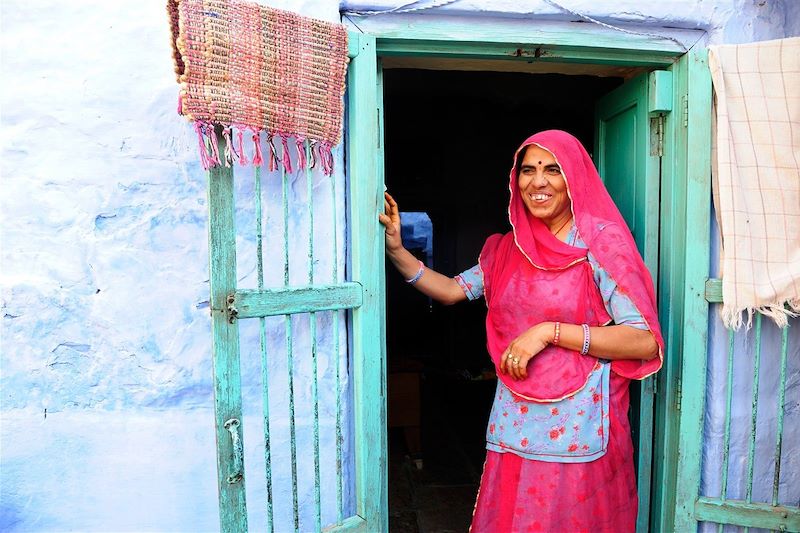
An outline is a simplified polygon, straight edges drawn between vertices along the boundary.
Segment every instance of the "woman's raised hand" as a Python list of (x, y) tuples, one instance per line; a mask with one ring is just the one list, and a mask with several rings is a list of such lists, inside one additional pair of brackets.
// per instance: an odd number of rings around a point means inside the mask
[(387, 257), (407, 281), (414, 280), (414, 287), (424, 294), (445, 305), (450, 305), (465, 300), (467, 296), (455, 279), (443, 275), (429, 268), (421, 266), (421, 262), (403, 246), (401, 234), (401, 223), (398, 205), (389, 193), (385, 193), (384, 212), (378, 215), (379, 221), (385, 228), (385, 244)]
[(385, 191), (384, 212), (378, 214), (379, 221), (385, 228), (385, 242), (386, 248), (389, 252), (398, 250), (402, 248), (401, 224), (398, 205), (389, 193)]

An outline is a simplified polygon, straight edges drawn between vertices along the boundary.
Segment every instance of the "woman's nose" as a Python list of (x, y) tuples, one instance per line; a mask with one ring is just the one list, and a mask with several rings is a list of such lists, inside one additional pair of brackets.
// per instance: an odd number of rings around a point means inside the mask
[(533, 178), (533, 182), (534, 186), (539, 187), (544, 187), (548, 185), (548, 182), (543, 172), (539, 173), (537, 172)]

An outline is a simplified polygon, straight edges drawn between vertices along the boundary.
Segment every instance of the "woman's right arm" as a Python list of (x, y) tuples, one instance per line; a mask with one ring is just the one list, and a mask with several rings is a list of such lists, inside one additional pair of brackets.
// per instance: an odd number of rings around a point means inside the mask
[[(396, 202), (387, 191), (385, 195), (385, 213), (379, 213), (379, 222), (385, 226), (386, 255), (406, 280), (414, 278), (418, 273), (420, 266), (419, 260), (403, 247), (401, 233), (399, 210)], [(425, 266), (422, 276), (414, 283), (414, 287), (419, 291), (445, 305), (451, 305), (467, 299), (466, 294), (454, 278), (445, 276)]]

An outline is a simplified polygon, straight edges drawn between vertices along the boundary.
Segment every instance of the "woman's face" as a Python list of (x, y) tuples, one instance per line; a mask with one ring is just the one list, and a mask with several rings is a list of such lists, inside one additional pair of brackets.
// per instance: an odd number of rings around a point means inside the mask
[(529, 145), (524, 154), (518, 173), (518, 184), (521, 197), (529, 212), (535, 217), (539, 218), (552, 230), (554, 226), (564, 223), (571, 215), (570, 207), (571, 203), (567, 191), (567, 185), (560, 168), (552, 154), (536, 145)]

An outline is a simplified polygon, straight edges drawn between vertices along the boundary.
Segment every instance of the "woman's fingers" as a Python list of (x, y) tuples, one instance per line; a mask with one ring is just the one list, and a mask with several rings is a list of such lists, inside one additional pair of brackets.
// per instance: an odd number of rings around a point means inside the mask
[(386, 212), (394, 221), (396, 218), (399, 223), (399, 209), (397, 203), (389, 193), (385, 191), (385, 206)]
[(519, 380), (520, 378), (520, 372), (519, 372), (521, 360), (521, 355), (518, 348), (517, 348), (514, 354), (511, 362), (514, 379)]
[(501, 364), (500, 369), (503, 374), (507, 374), (515, 380), (519, 379), (518, 376), (518, 365), (513, 364), (520, 357), (516, 354), (515, 354), (512, 346), (509, 346), (506, 350), (501, 360)]
[(518, 368), (519, 379), (523, 379), (527, 378), (527, 365), (531, 358), (532, 357), (526, 356), (522, 356), (524, 357), (520, 357), (520, 360)]
[(509, 375), (514, 379), (513, 362), (514, 356), (513, 351), (509, 348), (506, 361), (505, 368), (505, 373)]
[(519, 354), (514, 354), (511, 363), (512, 375), (515, 380), (520, 380), (520, 367), (519, 367), (521, 360)]
[[(386, 227), (385, 228), (388, 235), (393, 235), (396, 231), (399, 224), (399, 214), (397, 213), (396, 204), (389, 194), (385, 192), (384, 213), (378, 213), (379, 222)], [(389, 203), (390, 199), (394, 206), (394, 207)]]
[(532, 358), (532, 355), (524, 355), (517, 346), (515, 351), (514, 345), (508, 347), (501, 357), (499, 368), (500, 374), (507, 374), (515, 380), (519, 380), (527, 378), (527, 365)]

